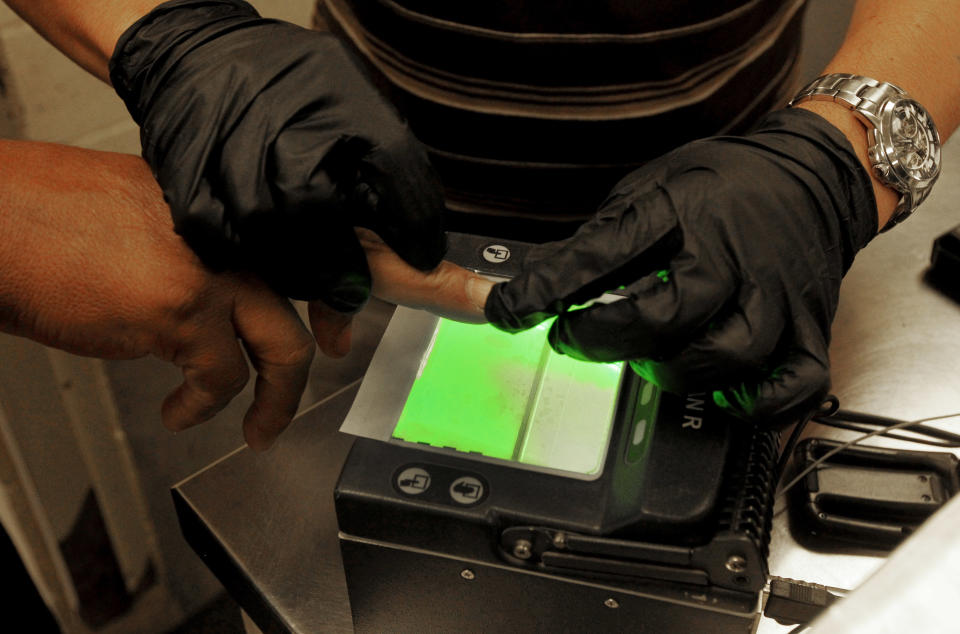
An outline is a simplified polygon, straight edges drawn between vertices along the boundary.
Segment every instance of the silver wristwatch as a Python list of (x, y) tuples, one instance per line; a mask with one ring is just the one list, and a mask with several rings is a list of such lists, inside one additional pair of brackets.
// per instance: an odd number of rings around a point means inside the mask
[(801, 90), (791, 102), (790, 106), (809, 100), (833, 101), (848, 106), (868, 128), (868, 156), (876, 176), (884, 183), (901, 193), (900, 201), (891, 219), (880, 231), (886, 231), (909, 216), (929, 194), (940, 173), (941, 161), (941, 145), (938, 132), (928, 112), (896, 85), (853, 74), (829, 74), (816, 79)]

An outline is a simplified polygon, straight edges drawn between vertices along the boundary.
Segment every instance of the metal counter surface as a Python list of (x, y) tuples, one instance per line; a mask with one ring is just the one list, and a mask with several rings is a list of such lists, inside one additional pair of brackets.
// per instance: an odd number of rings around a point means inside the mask
[[(351, 440), (337, 431), (357, 390), (355, 383), (303, 413), (271, 450), (262, 456), (241, 448), (173, 487), (173, 494), (186, 538), (241, 606), (265, 632), (352, 632), (351, 620), (338, 543), (332, 491)], [(840, 308), (834, 324), (831, 352), (834, 388), (843, 408), (905, 419), (914, 419), (960, 412), (960, 305), (923, 282), (933, 239), (960, 223), (960, 169), (943, 177), (931, 197), (911, 219), (893, 231), (878, 237), (858, 258), (843, 285)], [(853, 589), (884, 562), (881, 552), (809, 551), (795, 541), (788, 530), (785, 511), (776, 514), (770, 561), (771, 574)], [(849, 439), (847, 433), (812, 424), (805, 435)], [(943, 161), (950, 166), (960, 163), (960, 143), (946, 146)], [(792, 630), (763, 618), (758, 632), (768, 634)], [(960, 433), (960, 418), (955, 418), (943, 427)]]

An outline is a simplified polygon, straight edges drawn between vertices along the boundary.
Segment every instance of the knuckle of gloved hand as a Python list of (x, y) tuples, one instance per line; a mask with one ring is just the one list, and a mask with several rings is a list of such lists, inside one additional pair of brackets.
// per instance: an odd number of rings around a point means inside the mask
[(782, 428), (802, 420), (816, 410), (829, 393), (830, 385), (829, 369), (818, 364), (804, 364), (804, 365), (775, 370), (768, 378), (758, 383), (746, 383), (723, 392), (735, 397), (733, 412), (741, 418), (751, 422)]
[(412, 175), (422, 178), (426, 177), (429, 161), (425, 148), (413, 135), (405, 123), (398, 119), (390, 118), (387, 125), (382, 126), (372, 138), (373, 143), (370, 154), (370, 161), (382, 169), (388, 174), (398, 173)]
[(312, 130), (293, 124), (281, 131), (271, 145), (267, 164), (271, 167), (261, 184), (263, 188), (258, 198), (264, 200), (271, 200), (276, 208), (287, 210), (324, 208), (341, 202), (343, 195), (337, 190), (342, 179), (351, 177), (361, 156), (365, 153), (366, 148), (351, 148), (349, 138), (344, 135), (331, 136), (315, 134)]
[(368, 206), (375, 213), (401, 213), (407, 216), (439, 217), (443, 202), (443, 196), (440, 181), (428, 159), (425, 149), (406, 129), (396, 130), (389, 126), (370, 139), (369, 150), (358, 164), (358, 179), (373, 195)]
[(709, 357), (712, 365), (732, 374), (756, 373), (759, 369), (769, 362), (770, 356), (774, 353), (779, 333), (769, 332), (758, 332), (749, 328), (730, 327), (719, 331), (708, 331), (703, 338), (691, 346), (693, 352), (702, 357)]
[(360, 177), (365, 179), (363, 186), (367, 190), (366, 199), (358, 224), (371, 228), (403, 259), (418, 270), (431, 271), (440, 263), (446, 251), (447, 244), (443, 226), (444, 199), (440, 183), (428, 164), (417, 166), (409, 164), (398, 170), (392, 170), (389, 166), (392, 161), (386, 161), (376, 169)]

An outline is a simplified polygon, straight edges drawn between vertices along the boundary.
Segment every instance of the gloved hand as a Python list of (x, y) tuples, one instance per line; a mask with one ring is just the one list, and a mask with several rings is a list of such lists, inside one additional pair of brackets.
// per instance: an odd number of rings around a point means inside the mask
[(243, 0), (176, 0), (160, 5), (122, 34), (110, 63), (111, 81), (140, 127), (143, 150), (171, 208), (176, 230), (205, 262), (215, 268), (245, 268), (260, 274), (278, 293), (298, 299), (321, 300), (338, 311), (353, 312), (361, 307), (370, 293), (370, 273), (352, 227), (365, 226), (375, 230), (401, 257), (422, 271), (437, 266), (446, 248), (440, 222), (443, 195), (424, 151), (389, 104), (375, 90), (336, 38), (276, 20), (263, 19)]
[[(841, 281), (857, 252), (877, 233), (877, 213), (870, 178), (844, 135), (816, 114), (797, 109), (772, 112), (748, 136), (718, 137), (690, 143), (628, 175), (614, 189), (597, 214), (570, 239), (537, 247), (516, 279), (494, 286), (484, 309), (489, 321), (510, 332), (526, 329), (553, 315), (560, 315), (549, 331), (549, 340), (556, 351), (591, 361), (629, 360), (638, 374), (673, 392), (713, 391), (714, 401), (744, 419), (778, 425), (792, 423), (818, 406), (829, 389), (828, 344)], [(622, 289), (624, 300), (577, 309), (573, 307), (614, 289)]]

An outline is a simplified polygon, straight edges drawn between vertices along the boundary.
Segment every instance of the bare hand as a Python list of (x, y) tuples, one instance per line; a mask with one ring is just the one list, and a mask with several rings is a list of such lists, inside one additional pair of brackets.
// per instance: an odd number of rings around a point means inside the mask
[[(132, 359), (151, 354), (180, 366), (185, 381), (164, 400), (161, 419), (170, 430), (183, 430), (211, 418), (244, 388), (250, 376), (244, 349), (257, 373), (255, 398), (242, 423), (246, 441), (253, 449), (267, 449), (292, 419), (306, 383), (315, 343), (287, 300), (250, 275), (210, 272), (174, 232), (169, 212), (147, 165), (137, 157), (38, 143), (2, 141), (0, 151), (4, 177), (0, 183), (0, 234), (6, 237), (0, 248), (0, 329), (78, 354), (111, 359)], [(407, 264), (372, 232), (358, 229), (374, 279), (373, 293), (385, 300), (426, 309), (461, 321), (483, 322), (483, 305), (492, 282), (446, 261), (431, 273), (423, 273)], [(340, 314), (318, 301), (309, 303), (310, 324), (323, 352), (341, 357), (349, 351), (351, 315)]]
[(162, 403), (162, 420), (170, 430), (182, 430), (211, 418), (242, 390), (250, 376), (244, 349), (257, 373), (254, 401), (242, 422), (245, 440), (253, 449), (266, 449), (293, 418), (306, 383), (315, 342), (288, 301), (255, 279), (237, 273), (211, 273), (173, 231), (170, 213), (146, 164), (137, 157), (37, 143), (2, 141), (0, 145), (0, 209), (0, 236), (0, 329), (78, 354), (114, 359), (130, 359), (152, 354), (179, 366), (185, 380)]

